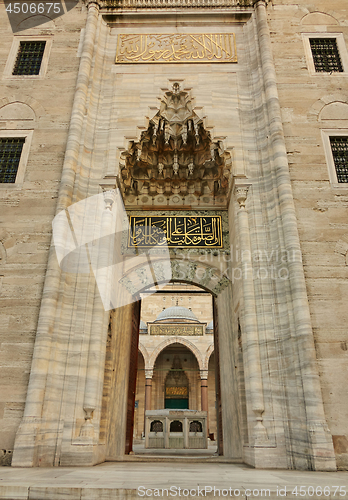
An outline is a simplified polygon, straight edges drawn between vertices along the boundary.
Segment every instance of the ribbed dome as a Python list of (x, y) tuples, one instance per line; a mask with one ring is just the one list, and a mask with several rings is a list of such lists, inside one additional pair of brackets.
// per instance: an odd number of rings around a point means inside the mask
[(198, 320), (192, 311), (184, 307), (180, 306), (172, 306), (160, 312), (155, 321), (171, 320), (175, 320), (179, 319), (182, 320), (184, 319), (193, 321), (198, 322)]
[(213, 330), (214, 326), (213, 328), (213, 320), (207, 325), (206, 330)]

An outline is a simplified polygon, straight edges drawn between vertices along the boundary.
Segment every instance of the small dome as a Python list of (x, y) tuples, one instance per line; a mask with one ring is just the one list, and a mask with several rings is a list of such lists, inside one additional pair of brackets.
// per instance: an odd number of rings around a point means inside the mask
[(184, 307), (180, 306), (172, 306), (160, 312), (155, 321), (172, 320), (188, 320), (198, 322), (197, 318), (192, 311)]
[(213, 320), (207, 325), (206, 330), (206, 331), (209, 330), (213, 331), (214, 328), (213, 324)]
[(142, 330), (147, 330), (147, 326), (145, 322), (142, 320), (140, 320), (140, 324), (139, 329)]

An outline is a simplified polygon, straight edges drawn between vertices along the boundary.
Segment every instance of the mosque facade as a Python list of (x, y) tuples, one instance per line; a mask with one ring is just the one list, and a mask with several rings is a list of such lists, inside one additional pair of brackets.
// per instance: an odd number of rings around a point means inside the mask
[(348, 228), (348, 25), (346, 0), (89, 0), (64, 3), (64, 16), (44, 12), (35, 25), (31, 16), (21, 15), (17, 23), (7, 17), (5, 1), (0, 0), (0, 282), (0, 463), (17, 467), (86, 466), (126, 458), (144, 438), (145, 411), (176, 409), (207, 412), (209, 441), (216, 444), (217, 456), (263, 468), (329, 471), (348, 468), (347, 326)]

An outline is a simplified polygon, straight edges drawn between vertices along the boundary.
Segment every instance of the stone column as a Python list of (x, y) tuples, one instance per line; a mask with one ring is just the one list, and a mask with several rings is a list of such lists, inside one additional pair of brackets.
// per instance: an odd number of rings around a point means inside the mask
[[(58, 265), (54, 246), (51, 244), (37, 330), (34, 349), (24, 415), (16, 435), (12, 464), (16, 466), (37, 466), (38, 457), (36, 451), (36, 438), (39, 432), (45, 391), (47, 373), (49, 362), (61, 276), (61, 271)], [(77, 161), (80, 147), (85, 113), (88, 84), (90, 78), (98, 20), (99, 8), (96, 3), (89, 3), (84, 41), (73, 105), (62, 176), (58, 197), (56, 213), (67, 208), (71, 204), (72, 200)]]
[(208, 382), (207, 380), (208, 376), (208, 372), (208, 370), (201, 371), (201, 410), (207, 412), (207, 433), (209, 428), (208, 421)]
[(147, 410), (151, 410), (152, 389), (152, 382), (153, 370), (151, 369), (146, 369), (145, 372), (145, 411)]
[[(306, 409), (308, 432), (308, 445), (312, 447), (311, 455), (312, 467), (316, 470), (336, 470), (336, 464), (331, 435), (326, 423), (321, 392), (307, 293), (303, 265), (300, 258), (291, 258), (288, 264), (292, 306), (295, 322), (295, 333), (298, 343), (298, 350), (301, 367), (301, 373)], [(301, 250), (291, 184), (281, 113), (276, 80), (276, 74), (267, 19), (266, 2), (262, 0), (256, 0), (255, 7), (258, 36), (267, 110), (270, 127), (270, 144), (273, 151), (273, 159), (279, 199), (279, 207), (282, 223), (285, 247), (289, 255), (301, 255)]]
[(151, 369), (145, 369), (145, 404), (144, 419), (144, 423), (145, 437), (146, 435), (146, 412), (147, 410), (151, 410), (152, 392), (152, 384), (153, 370)]
[[(100, 404), (101, 396), (102, 392), (101, 388), (104, 374), (103, 370), (105, 359), (105, 348), (109, 313), (105, 311), (97, 285), (95, 291), (92, 322), (89, 347), (86, 378), (83, 408), (85, 413), (85, 422), (82, 426), (80, 432), (80, 440), (87, 444), (94, 444), (95, 431), (95, 427), (92, 421), (94, 412)], [(103, 192), (105, 207), (102, 215), (101, 228), (101, 235), (112, 234), (116, 226), (112, 209), (114, 203), (116, 198), (116, 191), (109, 186)], [(108, 266), (110, 263), (110, 255), (113, 251), (112, 244), (108, 248), (103, 239), (98, 251), (98, 269), (105, 273), (104, 282), (105, 286), (111, 286), (111, 279), (108, 273)], [(99, 278), (101, 278), (99, 270)]]
[(239, 205), (238, 216), (239, 236), (240, 242), (243, 292), (244, 306), (244, 333), (243, 344), (245, 348), (248, 369), (247, 376), (249, 382), (251, 407), (256, 419), (256, 424), (253, 430), (253, 437), (252, 442), (253, 446), (267, 446), (269, 443), (268, 435), (263, 423), (264, 404), (262, 378), (256, 310), (255, 296), (252, 267), (248, 214), (245, 208), (245, 204), (249, 186), (235, 186), (235, 196)]
[(188, 417), (185, 417), (183, 420), (183, 433), (184, 449), (189, 449), (189, 421)]

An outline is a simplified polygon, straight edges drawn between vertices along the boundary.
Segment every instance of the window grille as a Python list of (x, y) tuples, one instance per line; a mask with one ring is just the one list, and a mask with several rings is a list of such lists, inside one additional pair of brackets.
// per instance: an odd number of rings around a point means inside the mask
[(44, 52), (46, 43), (45, 41), (20, 41), (20, 44), (15, 64), (12, 75), (39, 75), (40, 71), (41, 64)]
[(191, 423), (190, 421), (189, 432), (195, 432), (195, 433), (199, 432), (203, 432), (202, 423), (198, 421), (192, 421)]
[(0, 183), (14, 183), (16, 178), (18, 168), (23, 147), (26, 138), (22, 138), (0, 138)]
[(340, 56), (338, 49), (337, 42), (336, 38), (313, 38), (309, 40), (312, 52), (315, 69), (316, 72), (344, 72)]
[(163, 422), (158, 420), (151, 421), (150, 432), (163, 432)]
[(348, 183), (348, 136), (339, 136), (337, 137), (330, 137), (330, 142), (336, 171), (338, 183)]

